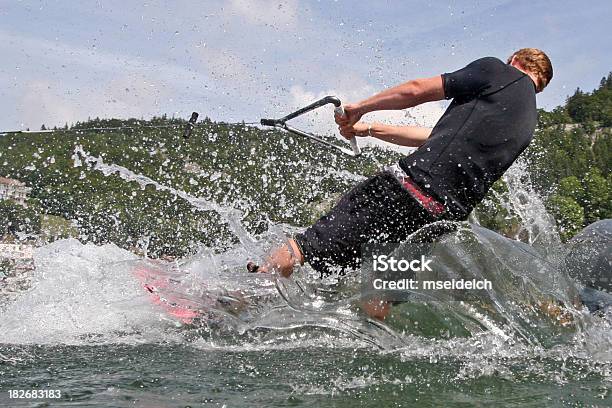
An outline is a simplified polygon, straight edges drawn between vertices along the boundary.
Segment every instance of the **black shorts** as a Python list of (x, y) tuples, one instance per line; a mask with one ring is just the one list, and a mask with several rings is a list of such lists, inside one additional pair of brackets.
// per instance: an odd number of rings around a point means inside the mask
[(336, 271), (342, 272), (349, 268), (358, 268), (361, 262), (361, 244), (374, 243), (400, 242), (423, 226), (436, 220), (434, 216), (428, 213), (421, 205), (401, 184), (392, 173), (384, 171), (358, 184), (350, 192), (343, 196), (334, 208), (303, 233), (295, 235), (295, 239), (303, 254), (305, 261), (323, 275)]

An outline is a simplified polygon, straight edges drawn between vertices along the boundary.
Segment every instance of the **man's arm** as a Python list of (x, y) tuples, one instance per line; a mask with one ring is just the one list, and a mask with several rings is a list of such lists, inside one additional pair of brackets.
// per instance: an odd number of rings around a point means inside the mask
[(396, 110), (409, 108), (427, 102), (445, 99), (442, 76), (436, 76), (436, 77), (412, 80), (379, 93), (358, 103), (344, 106), (344, 116), (340, 116), (336, 115), (335, 119), (337, 124), (343, 126), (350, 126), (356, 124), (363, 115), (369, 112), (380, 110)]
[(379, 93), (356, 104), (356, 108), (363, 114), (374, 111), (383, 110), (398, 110), (413, 107), (423, 103), (440, 100), (444, 99), (444, 92), (442, 76), (436, 76), (431, 78), (415, 79), (388, 89)]
[(418, 147), (427, 140), (431, 133), (432, 129), (430, 128), (411, 126), (395, 126), (378, 123), (368, 124), (359, 122), (351, 126), (340, 126), (340, 134), (349, 139), (358, 136), (371, 136), (384, 141), (401, 146), (414, 147)]

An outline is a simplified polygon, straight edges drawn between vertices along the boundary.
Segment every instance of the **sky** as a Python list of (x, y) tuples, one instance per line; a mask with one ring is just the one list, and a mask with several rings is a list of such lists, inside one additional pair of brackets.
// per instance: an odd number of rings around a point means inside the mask
[[(156, 1), (77, 0), (33, 1), (0, 0), (0, 130), (34, 129), (85, 120), (89, 117), (147, 118), (164, 114), (188, 119), (193, 110), (214, 120), (256, 122), (262, 117), (277, 117), (326, 95), (337, 95), (346, 103), (355, 102), (385, 88), (417, 77), (428, 77), (455, 70), (482, 56), (495, 56), (505, 60), (514, 50), (525, 47), (541, 48), (552, 58), (555, 76), (546, 90), (538, 96), (538, 106), (549, 110), (562, 103), (577, 87), (590, 92), (612, 68), (609, 40), (612, 4), (609, 0), (591, 1), (454, 1), (256, 0), (192, 0)], [(372, 120), (432, 126), (446, 107), (445, 102), (436, 102), (406, 111), (371, 114)], [(331, 107), (301, 120), (300, 126), (316, 132), (329, 134), (335, 132)]]

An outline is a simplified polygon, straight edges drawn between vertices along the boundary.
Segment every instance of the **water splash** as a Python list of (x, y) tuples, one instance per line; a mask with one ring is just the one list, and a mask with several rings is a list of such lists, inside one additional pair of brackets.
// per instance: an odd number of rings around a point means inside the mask
[[(462, 277), (489, 278), (495, 290), (475, 304), (438, 300), (439, 304), (403, 304), (396, 308), (395, 315), (385, 324), (365, 318), (358, 308), (361, 292), (358, 273), (320, 281), (317, 274), (305, 268), (289, 280), (270, 275), (246, 274), (243, 266), (250, 253), (240, 244), (220, 254), (206, 249), (177, 263), (141, 259), (113, 245), (96, 246), (72, 240), (60, 241), (37, 250), (35, 257), (37, 271), (33, 288), (5, 309), (0, 317), (0, 330), (3, 342), (50, 343), (73, 343), (99, 341), (179, 341), (194, 330), (201, 335), (214, 336), (216, 346), (239, 346), (271, 333), (281, 339), (284, 332), (289, 338), (309, 332), (309, 340), (314, 342), (312, 330), (325, 337), (335, 332), (341, 347), (373, 346), (386, 350), (406, 347), (414, 336), (422, 336), (424, 325), (428, 325), (429, 335), (459, 337), (486, 332), (500, 339), (502, 343), (526, 343), (537, 347), (562, 341), (566, 330), (552, 319), (540, 315), (532, 308), (544, 295), (570, 302), (571, 285), (555, 276), (555, 270), (529, 246), (500, 236), (490, 231), (473, 226), (445, 238), (437, 248), (436, 263)], [(168, 284), (157, 294), (166, 300), (189, 306), (201, 315), (196, 325), (176, 317), (151, 299), (135, 272), (143, 269), (166, 279)], [(271, 237), (263, 235), (260, 240), (267, 241)], [(576, 325), (581, 319), (578, 313), (575, 318)], [(177, 327), (189, 330), (176, 332)]]
[[(503, 358), (521, 353), (552, 353), (561, 344), (571, 345), (574, 355), (590, 359), (598, 345), (608, 351), (597, 354), (600, 359), (609, 359), (610, 340), (597, 317), (586, 317), (572, 307), (573, 285), (557, 272), (557, 264), (532, 247), (475, 226), (464, 225), (457, 234), (450, 235), (439, 245), (440, 261), (456, 274), (472, 277), (487, 277), (493, 281), (495, 290), (479, 303), (404, 304), (397, 307), (391, 319), (384, 324), (365, 318), (358, 308), (360, 295), (359, 273), (322, 281), (306, 267), (287, 280), (267, 275), (247, 275), (243, 266), (255, 250), (260, 253), (291, 226), (273, 225), (267, 233), (255, 238), (242, 227), (238, 210), (195, 197), (114, 164), (108, 164), (77, 146), (73, 158), (75, 166), (84, 166), (107, 175), (117, 174), (124, 180), (175, 194), (201, 210), (218, 212), (240, 239), (240, 244), (221, 252), (208, 248), (177, 262), (152, 262), (110, 245), (98, 247), (71, 240), (58, 242), (39, 249), (35, 255), (37, 273), (32, 288), (15, 302), (5, 306), (0, 316), (0, 343), (74, 343), (117, 342), (140, 343), (165, 341), (190, 342), (194, 347), (244, 350), (295, 347), (335, 347), (346, 348), (375, 347), (391, 354), (400, 350), (400, 357), (437, 358), (452, 356), (459, 358), (489, 350), (488, 359)], [(152, 301), (132, 271), (141, 266), (157, 268), (177, 283), (172, 288), (174, 294), (207, 312), (197, 325), (185, 324)], [(531, 243), (542, 242), (547, 225), (542, 206), (530, 210), (527, 201), (534, 198), (521, 180), (521, 167), (508, 177), (512, 208), (523, 215)], [(532, 307), (544, 297), (549, 297), (565, 304), (574, 318), (570, 328), (540, 313)], [(217, 301), (225, 295), (244, 303), (234, 309)], [(478, 358), (461, 375), (472, 376), (482, 360)], [(348, 179), (360, 176), (342, 173), (337, 175)]]
[(233, 207), (223, 206), (208, 200), (190, 195), (183, 191), (162, 184), (144, 175), (137, 174), (122, 166), (114, 164), (106, 164), (102, 157), (96, 157), (91, 155), (82, 148), (82, 146), (76, 145), (72, 158), (75, 167), (86, 165), (93, 169), (101, 172), (106, 176), (116, 174), (122, 179), (128, 182), (135, 182), (143, 189), (150, 185), (154, 186), (159, 191), (166, 191), (187, 201), (195, 208), (201, 211), (214, 211), (219, 214), (243, 246), (250, 251), (255, 256), (263, 256), (264, 254), (253, 236), (244, 228), (240, 222), (243, 215), (241, 211)]
[(508, 187), (509, 195), (502, 197), (498, 196), (503, 207), (511, 214), (516, 214), (520, 219), (520, 227), (513, 238), (520, 239), (530, 244), (543, 248), (558, 247), (561, 242), (556, 230), (554, 219), (547, 212), (542, 199), (533, 187), (529, 173), (525, 162), (521, 160), (517, 160), (502, 177)]
[(141, 290), (134, 281), (127, 281), (120, 271), (114, 269), (113, 264), (136, 259), (136, 256), (111, 244), (100, 247), (90, 244), (84, 245), (75, 240), (62, 240), (37, 249), (34, 254), (36, 267), (32, 288), (26, 292), (16, 301), (4, 306), (0, 316), (0, 343), (77, 343), (103, 335), (105, 340), (120, 337), (120, 333), (127, 334), (138, 332), (147, 333), (153, 336), (156, 328), (161, 330), (159, 313), (152, 313), (151, 305), (141, 295)]

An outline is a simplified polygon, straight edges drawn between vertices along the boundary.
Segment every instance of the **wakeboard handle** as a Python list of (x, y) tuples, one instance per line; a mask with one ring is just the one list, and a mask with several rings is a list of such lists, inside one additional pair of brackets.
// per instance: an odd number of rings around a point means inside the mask
[(352, 151), (333, 144), (314, 135), (289, 126), (286, 123), (287, 121), (311, 111), (323, 106), (332, 103), (335, 107), (335, 113), (340, 116), (344, 116), (344, 111), (340, 99), (334, 96), (327, 96), (307, 106), (299, 109), (279, 119), (261, 119), (261, 125), (266, 126), (277, 127), (298, 135), (307, 137), (322, 144), (335, 148), (348, 155), (353, 156), (359, 156), (361, 152), (357, 144), (356, 138), (351, 138), (350, 141)]
[[(349, 139), (349, 141), (353, 152), (355, 156), (359, 156), (361, 153), (359, 146), (358, 146), (356, 137), (355, 136)], [(343, 107), (341, 105), (335, 107), (334, 111), (338, 116), (343, 117), (345, 116), (345, 112)]]

